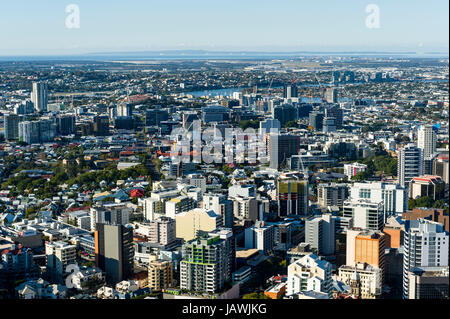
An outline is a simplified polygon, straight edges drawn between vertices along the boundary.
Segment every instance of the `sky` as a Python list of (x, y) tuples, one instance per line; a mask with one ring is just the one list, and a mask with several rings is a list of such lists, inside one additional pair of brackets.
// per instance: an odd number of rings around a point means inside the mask
[[(312, 51), (332, 52), (347, 51), (379, 51), (448, 52), (449, 24), (449, 0), (259, 0), (68, 0), (0, 0), (0, 56), (29, 55), (65, 55), (104, 52), (118, 52), (197, 49), (216, 51)], [(66, 13), (66, 5), (75, 4), (79, 9), (79, 28), (68, 28), (65, 21), (73, 15)], [(379, 28), (367, 28), (366, 23), (367, 17), (374, 18), (374, 10), (366, 14), (366, 7), (373, 3), (379, 7)], [(373, 27), (376, 20), (370, 19)]]

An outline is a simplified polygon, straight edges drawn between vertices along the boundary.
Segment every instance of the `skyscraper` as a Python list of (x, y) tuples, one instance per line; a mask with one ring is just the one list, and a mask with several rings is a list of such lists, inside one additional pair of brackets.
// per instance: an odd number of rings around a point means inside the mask
[(426, 159), (433, 155), (436, 151), (436, 141), (437, 143), (436, 133), (433, 129), (432, 125), (421, 125), (418, 131), (418, 136), (417, 147), (423, 150), (423, 155), (424, 159)]
[(269, 133), (268, 146), (270, 162), (270, 167), (276, 169), (281, 165), (287, 165), (288, 158), (293, 155), (298, 154), (300, 143), (299, 136), (293, 135), (285, 134)]
[(289, 174), (284, 174), (279, 177), (277, 185), (278, 211), (278, 216), (287, 216), (291, 215), (302, 216), (307, 216), (308, 212), (309, 202), (308, 181), (303, 174), (297, 173), (287, 173)]
[(180, 264), (180, 288), (192, 291), (211, 293), (217, 293), (222, 291), (227, 278), (230, 278), (231, 275), (226, 273), (227, 269), (227, 254), (225, 242), (218, 236), (212, 237), (208, 236), (203, 238), (198, 238), (188, 242), (183, 247), (183, 259)]
[(424, 164), (423, 149), (419, 148), (413, 144), (409, 144), (398, 151), (398, 178), (399, 184), (407, 189), (409, 188), (409, 182), (415, 177), (423, 175), (423, 162)]
[(403, 277), (403, 298), (407, 299), (410, 295), (409, 278), (409, 272), (416, 267), (435, 267), (448, 266), (449, 256), (449, 234), (445, 230), (443, 225), (439, 223), (423, 219), (413, 220), (407, 222), (404, 237)]
[(19, 137), (19, 125), (20, 119), (19, 115), (13, 114), (4, 114), (4, 123), (5, 139), (9, 141), (13, 140), (17, 140)]
[(329, 214), (324, 214), (324, 215), (311, 218), (305, 221), (305, 242), (308, 243), (315, 253), (315, 254), (324, 256), (333, 255), (335, 252), (335, 239), (336, 225), (335, 221), (336, 217)]
[(34, 105), (35, 109), (39, 112), (46, 112), (47, 110), (48, 98), (48, 90), (47, 83), (45, 82), (33, 82), (32, 86), (33, 88), (31, 95), (31, 99)]
[(133, 236), (133, 232), (132, 228), (121, 225), (107, 224), (102, 224), (98, 223), (94, 236), (95, 240), (95, 251), (96, 265), (106, 273), (106, 280), (108, 283), (115, 284), (130, 277), (133, 273), (134, 257)]

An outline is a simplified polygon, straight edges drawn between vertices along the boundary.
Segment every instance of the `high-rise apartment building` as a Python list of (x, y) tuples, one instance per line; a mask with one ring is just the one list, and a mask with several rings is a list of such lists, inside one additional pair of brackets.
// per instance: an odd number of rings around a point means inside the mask
[(424, 159), (426, 159), (434, 155), (436, 151), (436, 146), (437, 140), (436, 133), (434, 130), (432, 125), (421, 125), (418, 131), (418, 134), (417, 147), (423, 150), (423, 155)]
[(148, 286), (154, 291), (160, 291), (172, 287), (173, 283), (173, 266), (171, 261), (157, 259), (152, 257), (149, 261), (148, 270)]
[(222, 291), (226, 282), (225, 278), (230, 278), (231, 274), (226, 274), (227, 266), (227, 252), (224, 240), (220, 239), (220, 236), (212, 237), (198, 238), (188, 242), (183, 247), (183, 259), (180, 263), (180, 288), (196, 292), (217, 293)]
[(34, 105), (34, 108), (39, 112), (46, 112), (47, 110), (48, 98), (48, 87), (46, 82), (33, 82), (32, 87), (31, 99)]
[(4, 129), (5, 139), (9, 141), (16, 140), (20, 139), (19, 138), (19, 128), (20, 116), (15, 114), (4, 114)]
[(159, 217), (159, 218), (149, 223), (149, 236), (148, 241), (151, 243), (157, 243), (164, 246), (169, 246), (173, 244), (176, 240), (176, 221), (168, 217)]
[(442, 224), (423, 219), (413, 220), (407, 222), (404, 237), (403, 273), (403, 298), (407, 299), (410, 295), (409, 274), (415, 267), (435, 267), (448, 266), (449, 256), (449, 234), (445, 230)]
[(398, 151), (398, 180), (400, 185), (408, 189), (410, 181), (415, 177), (423, 175), (423, 168), (424, 162), (423, 149), (419, 148), (413, 144), (409, 144)]

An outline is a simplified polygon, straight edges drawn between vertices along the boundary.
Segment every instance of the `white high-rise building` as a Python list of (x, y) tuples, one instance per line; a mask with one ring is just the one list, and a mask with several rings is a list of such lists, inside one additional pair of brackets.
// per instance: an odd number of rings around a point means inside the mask
[(254, 226), (245, 229), (245, 248), (253, 249), (257, 249), (263, 253), (267, 254), (271, 252), (275, 244), (275, 227), (271, 225), (265, 225), (265, 222), (257, 221)]
[(436, 145), (437, 139), (435, 131), (433, 129), (432, 125), (421, 125), (418, 131), (418, 136), (417, 147), (423, 150), (423, 155), (424, 159), (428, 158), (433, 155), (436, 151)]
[(408, 190), (397, 184), (382, 182), (368, 182), (364, 183), (354, 183), (350, 188), (350, 197), (356, 200), (365, 199), (374, 202), (383, 202), (384, 221), (386, 221), (389, 216), (396, 214), (400, 214), (407, 210), (408, 198)]
[(343, 211), (343, 216), (346, 217), (352, 218), (354, 227), (359, 228), (366, 230), (377, 230), (382, 231), (384, 227), (384, 206), (382, 202), (375, 202), (365, 199), (366, 200), (361, 199), (357, 200), (350, 197), (348, 200), (344, 202)]
[(409, 295), (409, 283), (408, 272), (417, 267), (433, 267), (448, 266), (449, 256), (449, 234), (445, 230), (443, 225), (439, 223), (423, 219), (409, 221), (404, 236), (403, 278), (403, 296), (406, 300)]
[(337, 217), (330, 214), (324, 214), (324, 215), (311, 218), (305, 221), (305, 242), (309, 244), (316, 254), (326, 256), (335, 254), (335, 241), (336, 225), (335, 221)]
[(45, 82), (33, 82), (32, 87), (33, 85), (33, 89), (31, 95), (31, 99), (34, 105), (34, 108), (39, 112), (46, 112), (47, 110), (48, 98), (48, 90), (47, 83)]
[(400, 185), (408, 189), (410, 180), (415, 177), (424, 175), (423, 174), (424, 158), (422, 149), (413, 144), (409, 144), (398, 151), (398, 180)]

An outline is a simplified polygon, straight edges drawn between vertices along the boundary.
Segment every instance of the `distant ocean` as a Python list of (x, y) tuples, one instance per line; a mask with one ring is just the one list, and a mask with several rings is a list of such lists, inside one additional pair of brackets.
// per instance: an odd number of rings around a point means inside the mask
[(366, 57), (391, 58), (448, 58), (450, 54), (441, 52), (421, 53), (407, 52), (403, 53), (389, 52), (294, 52), (290, 53), (278, 52), (205, 52), (187, 53), (179, 52), (175, 53), (169, 52), (131, 52), (129, 53), (105, 53), (91, 54), (69, 55), (48, 55), (42, 56), (36, 55), (24, 56), (0, 56), (0, 62), (39, 61), (103, 61), (107, 62), (118, 61), (139, 61), (152, 60), (157, 61), (172, 60), (263, 60), (286, 59), (294, 59), (304, 57), (318, 56), (323, 57), (343, 56), (348, 57)]

